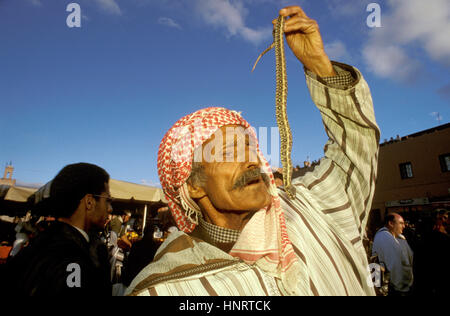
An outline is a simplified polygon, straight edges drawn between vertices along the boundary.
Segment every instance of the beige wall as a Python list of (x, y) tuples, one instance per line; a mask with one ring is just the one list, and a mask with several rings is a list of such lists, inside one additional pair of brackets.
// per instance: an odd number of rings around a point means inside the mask
[[(387, 143), (380, 146), (378, 168), (378, 174), (374, 199), (372, 205), (372, 209), (379, 209), (383, 218), (386, 209), (385, 203), (389, 201), (406, 200), (426, 197), (432, 199), (440, 198), (444, 199), (450, 197), (450, 172), (442, 172), (439, 157), (442, 154), (450, 153), (450, 125), (444, 129), (431, 132), (416, 136), (412, 135), (406, 139), (391, 143)], [(399, 164), (411, 161), (413, 174), (413, 178), (405, 179), (401, 179)], [(410, 205), (410, 209), (421, 210), (421, 209), (433, 207), (433, 204), (414, 207)]]

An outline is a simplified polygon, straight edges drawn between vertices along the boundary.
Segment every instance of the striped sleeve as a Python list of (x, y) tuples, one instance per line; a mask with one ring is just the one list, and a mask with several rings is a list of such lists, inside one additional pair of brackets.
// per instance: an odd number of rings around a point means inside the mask
[(197, 274), (191, 277), (171, 280), (171, 281), (159, 283), (148, 288), (138, 293), (138, 296), (279, 296), (281, 294), (277, 287), (275, 279), (266, 275), (263, 271), (256, 267), (252, 267), (243, 263), (231, 267), (215, 271), (210, 271), (205, 273)]
[(353, 84), (344, 89), (337, 88), (306, 70), (306, 80), (313, 101), (320, 111), (325, 129), (329, 139), (324, 148), (325, 156), (313, 172), (308, 173), (294, 184), (308, 189), (312, 197), (319, 206), (321, 212), (331, 218), (332, 222), (343, 231), (344, 235), (354, 244), (360, 241), (364, 234), (374, 192), (377, 168), (378, 148), (380, 133), (376, 123), (370, 91), (367, 84), (358, 70), (348, 65), (334, 63), (334, 66), (351, 73), (355, 80)]

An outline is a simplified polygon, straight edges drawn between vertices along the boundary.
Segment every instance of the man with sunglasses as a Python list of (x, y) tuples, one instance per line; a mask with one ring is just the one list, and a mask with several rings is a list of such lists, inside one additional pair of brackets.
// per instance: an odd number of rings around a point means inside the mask
[(48, 213), (57, 219), (26, 248), (8, 263), (2, 289), (5, 295), (24, 296), (85, 295), (111, 295), (111, 287), (109, 275), (110, 270), (107, 264), (107, 252), (100, 252), (93, 233), (104, 228), (109, 214), (112, 210), (111, 204), (112, 200), (109, 187), (109, 175), (105, 170), (95, 165), (84, 163), (80, 163), (65, 166), (51, 182)]

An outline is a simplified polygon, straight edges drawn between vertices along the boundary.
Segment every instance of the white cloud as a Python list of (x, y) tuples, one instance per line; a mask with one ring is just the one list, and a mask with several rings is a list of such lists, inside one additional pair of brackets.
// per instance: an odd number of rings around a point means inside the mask
[(116, 0), (95, 0), (103, 11), (109, 14), (118, 15), (122, 15), (122, 12)]
[(373, 28), (370, 32), (369, 39), (363, 50), (363, 56), (369, 69), (379, 76), (403, 80), (410, 78), (420, 67), (420, 62), (407, 53), (417, 47), (424, 51), (430, 58), (445, 65), (450, 66), (450, 23), (450, 2), (446, 0), (434, 0), (430, 2), (419, 0), (387, 0), (391, 8), (391, 14), (385, 14), (386, 6), (382, 6), (381, 17), (382, 28)]
[(42, 4), (40, 0), (30, 0), (30, 3), (35, 6), (42, 6)]
[(372, 43), (363, 48), (363, 57), (369, 70), (381, 77), (395, 79), (405, 81), (411, 80), (420, 68), (419, 62), (409, 57), (401, 47), (393, 44), (384, 43), (386, 44)]
[(249, 11), (244, 6), (243, 1), (215, 0), (196, 0), (196, 9), (203, 21), (212, 26), (220, 28), (225, 28), (228, 36), (239, 36), (252, 43), (257, 44), (263, 41), (270, 40), (272, 32), (272, 26), (256, 29), (252, 29), (245, 24), (245, 18)]
[(158, 22), (159, 24), (174, 28), (181, 29), (181, 26), (172, 19), (167, 17), (160, 17), (158, 20)]
[(349, 59), (349, 54), (344, 43), (340, 40), (336, 40), (336, 41), (329, 43), (325, 44), (324, 47), (325, 51), (331, 60), (345, 60)]

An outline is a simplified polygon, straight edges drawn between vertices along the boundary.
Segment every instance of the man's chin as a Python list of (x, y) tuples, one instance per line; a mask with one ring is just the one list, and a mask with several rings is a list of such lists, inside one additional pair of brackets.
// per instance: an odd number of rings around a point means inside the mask
[(266, 191), (261, 191), (259, 192), (255, 192), (252, 194), (248, 194), (245, 198), (252, 202), (247, 209), (251, 210), (252, 211), (257, 211), (262, 209), (270, 205), (272, 200), (270, 194)]

